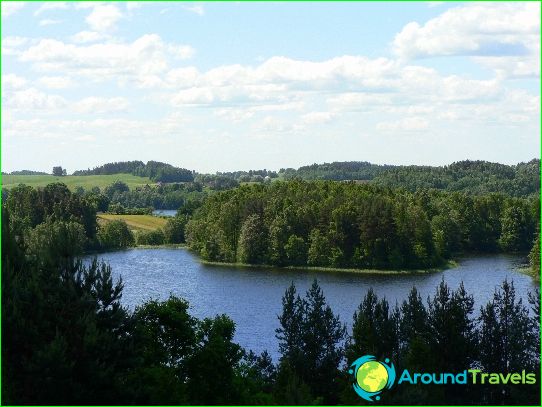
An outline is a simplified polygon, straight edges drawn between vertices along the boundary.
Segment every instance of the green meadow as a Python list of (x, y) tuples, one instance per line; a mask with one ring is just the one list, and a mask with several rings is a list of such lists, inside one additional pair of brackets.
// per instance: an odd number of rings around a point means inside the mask
[(99, 223), (106, 222), (110, 222), (114, 220), (121, 220), (125, 221), (128, 226), (132, 231), (137, 230), (143, 230), (147, 231), (156, 230), (164, 227), (166, 223), (166, 219), (154, 216), (148, 215), (126, 215), (104, 214), (99, 214), (97, 215)]
[(86, 189), (90, 189), (96, 186), (103, 188), (119, 180), (127, 184), (132, 189), (139, 186), (143, 186), (147, 184), (155, 184), (147, 177), (141, 177), (128, 174), (115, 174), (111, 175), (98, 175), (76, 176), (69, 175), (60, 177), (51, 175), (2, 175), (2, 187), (9, 189), (19, 184), (25, 184), (34, 187), (44, 187), (50, 183), (61, 182), (67, 185), (72, 192), (75, 188), (80, 186)]

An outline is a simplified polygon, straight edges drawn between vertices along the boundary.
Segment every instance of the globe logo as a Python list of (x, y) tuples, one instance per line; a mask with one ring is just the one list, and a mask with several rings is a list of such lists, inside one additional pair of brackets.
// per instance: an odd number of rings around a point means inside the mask
[(395, 381), (395, 368), (387, 357), (383, 362), (377, 361), (375, 357), (371, 355), (365, 355), (354, 361), (350, 367), (349, 372), (352, 376), (354, 380), (353, 387), (357, 394), (365, 400), (370, 401), (380, 400), (380, 395), (384, 389), (390, 389), (393, 385)]

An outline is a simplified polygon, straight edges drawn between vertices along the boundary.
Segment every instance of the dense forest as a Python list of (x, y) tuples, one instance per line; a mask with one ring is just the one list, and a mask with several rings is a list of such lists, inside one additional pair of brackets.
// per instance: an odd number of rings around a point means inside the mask
[[(498, 373), (535, 372), (540, 383), (540, 293), (531, 293), (529, 305), (516, 298), (513, 282), (504, 281), (488, 304), (476, 304), (463, 287), (452, 291), (443, 281), (430, 298), (422, 299), (414, 287), (403, 304), (391, 304), (371, 291), (357, 299), (360, 304), (348, 330), (329, 306), (316, 281), (303, 297), (291, 286), (284, 294), (277, 333), (280, 358), (273, 361), (266, 352), (258, 356), (234, 342), (235, 324), (226, 314), (198, 320), (190, 314), (188, 302), (174, 296), (164, 301), (151, 300), (130, 311), (121, 305), (122, 281), (113, 281), (108, 264), (78, 261), (80, 255), (90, 251), (188, 240), (190, 247), (208, 260), (246, 263), (332, 267), (423, 268), (439, 265), (459, 252), (529, 252), (532, 266), (540, 268), (539, 196), (521, 197), (492, 193), (483, 195), (433, 190), (410, 191), (354, 182), (310, 181), (294, 180), (286, 182), (258, 183), (206, 195), (202, 201), (191, 183), (130, 190), (117, 182), (104, 190), (70, 190), (60, 182), (41, 189), (20, 185), (2, 197), (2, 404), (364, 404), (354, 392), (347, 372), (349, 364), (363, 353), (392, 359), (398, 370), (459, 372), (471, 367)], [(460, 392), (452, 385), (399, 386), (383, 394), (385, 404), (540, 404), (539, 385), (467, 385)], [(98, 225), (95, 213), (141, 197), (157, 189), (185, 194), (180, 211), (161, 231), (134, 235), (122, 220)]]
[(461, 161), (442, 167), (377, 165), (366, 162), (338, 162), (312, 165), (301, 167), (297, 170), (291, 169), (281, 169), (278, 174), (286, 179), (299, 178), (307, 180), (329, 180), (342, 181), (347, 180), (370, 181), (375, 184), (390, 187), (401, 187), (413, 192), (422, 189), (438, 189), (450, 191), (463, 191), (471, 194), (502, 193), (519, 197), (538, 194), (540, 189), (540, 159), (534, 159), (526, 163), (520, 163), (516, 165), (507, 165), (482, 161)]
[(455, 254), (463, 252), (528, 252), (533, 246), (539, 226), (540, 197), (516, 198), (501, 194), (471, 195), (462, 192), (422, 191), (412, 193), (405, 190), (343, 182), (294, 180), (269, 184), (244, 185), (239, 188), (214, 194), (208, 197), (187, 225), (186, 234), (188, 245), (205, 259), (210, 261), (288, 266), (308, 266), (348, 268), (403, 269), (437, 267)]
[[(2, 209), (2, 404), (196, 404), (301, 405), (318, 404), (363, 404), (354, 392), (347, 372), (349, 364), (361, 354), (392, 358), (398, 370), (458, 372), (473, 366), (487, 372), (535, 372), (540, 383), (540, 293), (531, 293), (529, 306), (516, 298), (513, 282), (504, 281), (488, 304), (476, 304), (462, 286), (453, 292), (443, 281), (437, 288), (434, 295), (424, 301), (414, 287), (403, 304), (392, 305), (371, 290), (358, 300), (361, 304), (353, 317), (351, 335), (327, 303), (323, 292), (316, 281), (302, 298), (291, 285), (284, 293), (277, 332), (280, 358), (274, 362), (266, 352), (256, 355), (234, 343), (235, 323), (225, 314), (199, 320), (189, 314), (189, 303), (173, 296), (164, 301), (150, 300), (130, 312), (121, 305), (123, 281), (113, 281), (110, 267), (96, 261), (84, 263), (76, 259), (81, 250), (81, 236), (89, 238), (95, 235), (91, 204), (55, 184), (41, 191), (20, 193), (21, 201), (7, 200)], [(539, 385), (466, 385), (459, 390), (451, 385), (397, 386), (385, 394), (386, 404), (469, 404), (540, 405)]]
[(169, 164), (155, 161), (148, 161), (146, 164), (141, 161), (129, 161), (123, 162), (108, 163), (92, 169), (74, 171), (73, 175), (105, 175), (127, 173), (138, 176), (147, 177), (156, 182), (164, 182), (168, 183), (175, 182), (190, 182), (194, 180), (194, 172), (183, 168), (175, 167)]

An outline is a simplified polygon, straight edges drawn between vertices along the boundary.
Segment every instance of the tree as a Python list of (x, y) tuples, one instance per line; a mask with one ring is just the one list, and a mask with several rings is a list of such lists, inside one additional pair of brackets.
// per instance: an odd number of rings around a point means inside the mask
[(307, 261), (307, 251), (304, 239), (295, 235), (291, 235), (288, 240), (284, 248), (286, 256), (288, 260), (288, 264), (292, 265), (297, 266), (305, 265)]
[(530, 265), (534, 273), (540, 278), (540, 264), (541, 250), (540, 229), (540, 225), (538, 225), (536, 236), (534, 240), (533, 245), (529, 254)]
[(164, 234), (166, 242), (172, 244), (185, 243), (185, 227), (188, 221), (188, 215), (178, 214), (177, 215), (168, 219), (164, 228)]
[(241, 263), (254, 264), (262, 263), (265, 257), (267, 247), (265, 231), (261, 217), (258, 214), (248, 215), (242, 226), (239, 236), (239, 241), (237, 247), (237, 261)]
[(399, 354), (399, 334), (398, 330), (399, 322), (399, 310), (390, 310), (389, 305), (385, 298), (379, 301), (371, 287), (354, 314), (351, 343), (347, 351), (348, 359), (350, 363), (362, 355), (369, 354), (374, 356), (378, 359), (389, 358), (396, 361)]
[(121, 220), (114, 220), (109, 222), (108, 222), (101, 226), (98, 233), (98, 239), (101, 247), (108, 249), (116, 249), (129, 247), (134, 245), (135, 241), (133, 234), (128, 227), (125, 221)]
[[(500, 288), (495, 290), (493, 300), (480, 309), (480, 362), (484, 371), (489, 372), (502, 372), (502, 374), (517, 372), (530, 367), (534, 369), (539, 368), (539, 337), (533, 328), (533, 321), (529, 316), (528, 310), (522, 303), (521, 299), (517, 300), (513, 283), (504, 280)], [(497, 387), (493, 386), (488, 390), (489, 403), (506, 403), (519, 398), (524, 399), (526, 404), (530, 404), (529, 398), (536, 400), (539, 396), (539, 390), (531, 391), (527, 388), (519, 391), (510, 385), (501, 385)], [(535, 315), (537, 311), (535, 299), (533, 303)]]
[(336, 403), (338, 396), (339, 379), (338, 368), (344, 356), (344, 342), (346, 338), (346, 328), (326, 303), (323, 293), (315, 279), (304, 300), (296, 295), (295, 285), (288, 288), (283, 298), (283, 311), (279, 318), (281, 327), (276, 330), (281, 354), (279, 369), (279, 377), (286, 372), (291, 379), (285, 382), (293, 380), (306, 385), (314, 397), (322, 397), (325, 404)]
[(54, 166), (52, 172), (53, 175), (56, 176), (66, 176), (67, 174), (66, 170), (64, 169), (60, 166)]
[(37, 263), (51, 267), (63, 264), (64, 262), (71, 261), (71, 258), (82, 253), (87, 241), (84, 229), (82, 225), (76, 222), (53, 221), (49, 218), (48, 221), (37, 226), (28, 232), (25, 238), (27, 246), (27, 253), (34, 258)]
[(307, 260), (308, 264), (312, 266), (324, 266), (324, 267), (329, 265), (331, 253), (330, 252), (330, 243), (326, 236), (321, 231), (317, 229), (313, 229), (310, 234), (309, 239), (308, 259)]

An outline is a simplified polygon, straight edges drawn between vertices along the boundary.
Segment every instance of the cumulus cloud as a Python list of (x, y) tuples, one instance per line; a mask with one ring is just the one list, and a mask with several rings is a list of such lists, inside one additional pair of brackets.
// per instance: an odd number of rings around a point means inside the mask
[(38, 84), (44, 87), (51, 89), (65, 89), (74, 86), (74, 82), (71, 78), (64, 76), (45, 76), (38, 79)]
[(333, 120), (336, 114), (332, 112), (327, 112), (310, 112), (305, 114), (301, 116), (303, 124), (311, 125), (318, 124), (322, 124), (327, 123)]
[(7, 36), (2, 38), (2, 55), (8, 56), (13, 55), (18, 55), (21, 53), (23, 46), (29, 42), (28, 38), (16, 36)]
[(439, 16), (430, 20), (423, 26), (416, 22), (409, 23), (395, 37), (393, 43), (394, 51), (398, 56), (406, 58), (415, 58), (432, 56), (457, 55), (498, 56), (524, 55), (531, 50), (539, 37), (540, 25), (540, 4), (535, 2), (517, 2), (519, 3), (472, 4), (447, 10)]
[(61, 23), (63, 21), (61, 20), (47, 19), (43, 19), (39, 21), (39, 26), (43, 26), (56, 25)]
[(418, 131), (427, 129), (429, 127), (429, 123), (426, 119), (419, 117), (408, 117), (398, 121), (382, 122), (377, 123), (376, 128), (377, 130), (386, 131), (394, 131), (392, 132), (401, 131)]
[(2, 18), (6, 18), (14, 14), (20, 10), (25, 6), (25, 2), (19, 1), (2, 1), (0, 6), (1, 8), (1, 16)]
[(87, 97), (74, 104), (74, 108), (76, 112), (83, 113), (104, 113), (122, 111), (127, 109), (129, 105), (128, 100), (122, 97), (102, 98), (104, 97)]
[(86, 45), (69, 44), (55, 39), (42, 39), (38, 43), (27, 48), (19, 56), (20, 61), (32, 63), (35, 69), (44, 72), (61, 72), (67, 75), (89, 78), (95, 81), (113, 80), (122, 83), (130, 81), (142, 84), (154, 75), (163, 74), (169, 67), (169, 60), (187, 56), (187, 52), (183, 45), (165, 43), (157, 34), (146, 34), (131, 43), (101, 43)]
[(516, 76), (540, 76), (540, 2), (509, 2), (507, 3), (475, 3), (450, 9), (421, 25), (417, 22), (408, 23), (395, 37), (392, 44), (394, 52), (399, 58), (408, 59), (442, 56), (472, 56), (476, 62), (496, 71), (500, 77)]
[(52, 10), (64, 10), (69, 8), (67, 3), (65, 2), (54, 1), (54, 2), (50, 1), (49, 2), (45, 2), (41, 4), (39, 8), (34, 12), (34, 16), (38, 16), (43, 13)]
[(3, 90), (19, 89), (25, 86), (27, 82), (28, 81), (24, 78), (15, 74), (3, 74), (2, 77), (2, 84)]
[(75, 43), (81, 44), (95, 42), (108, 38), (109, 36), (105, 34), (96, 32), (94, 31), (81, 31), (71, 36), (71, 41)]
[(115, 28), (119, 20), (123, 18), (123, 14), (117, 6), (112, 4), (96, 4), (92, 9), (91, 13), (86, 17), (86, 21), (89, 25), (91, 29), (95, 31), (102, 32), (108, 31)]
[(32, 110), (53, 111), (57, 109), (60, 109), (66, 106), (66, 100), (62, 97), (58, 95), (53, 95), (47, 94), (35, 88), (27, 88), (29, 89), (17, 90), (11, 93), (7, 98), (6, 107), (16, 110), (28, 111)]

